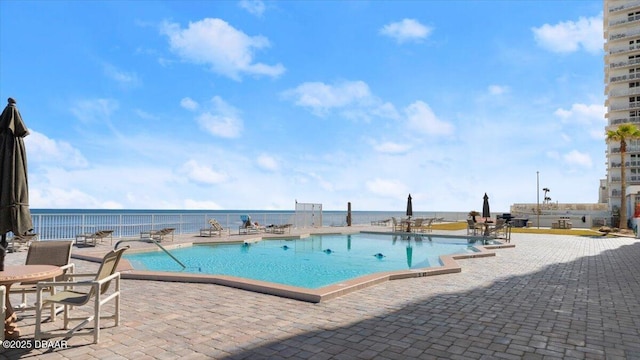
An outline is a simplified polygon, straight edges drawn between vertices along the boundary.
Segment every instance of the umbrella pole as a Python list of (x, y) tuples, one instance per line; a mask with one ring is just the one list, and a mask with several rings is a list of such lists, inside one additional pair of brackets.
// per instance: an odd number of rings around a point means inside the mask
[(8, 246), (6, 233), (5, 233), (1, 235), (0, 248), (0, 271), (4, 271), (5, 266), (5, 260), (6, 250)]

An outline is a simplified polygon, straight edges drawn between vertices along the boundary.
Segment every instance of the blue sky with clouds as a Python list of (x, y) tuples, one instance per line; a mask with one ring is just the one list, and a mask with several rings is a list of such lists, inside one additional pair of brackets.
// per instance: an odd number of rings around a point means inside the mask
[(415, 211), (458, 211), (481, 210), (483, 193), (488, 193), (493, 211), (507, 211), (512, 203), (536, 202), (536, 171), (540, 172), (540, 187), (548, 187), (553, 202), (597, 203), (599, 181), (605, 174), (602, 1), (85, 1), (0, 1), (0, 99), (14, 97), (31, 134), (25, 139), (29, 164), (30, 197), (32, 208), (215, 209), (294, 209), (294, 201), (323, 203), (325, 209), (344, 210), (350, 201), (354, 210), (402, 210), (411, 192)]

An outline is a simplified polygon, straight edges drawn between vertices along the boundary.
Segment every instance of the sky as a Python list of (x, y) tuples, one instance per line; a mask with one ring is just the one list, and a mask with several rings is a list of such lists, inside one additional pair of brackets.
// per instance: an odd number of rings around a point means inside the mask
[(323, 204), (324, 210), (346, 210), (349, 201), (354, 211), (403, 211), (410, 193), (414, 211), (481, 211), (485, 192), (494, 212), (508, 212), (511, 204), (542, 202), (544, 187), (553, 203), (597, 203), (599, 182), (606, 177), (604, 100), (603, 1), (249, 1), (31, 1), (1, 0), (0, 5), (0, 99), (14, 98), (30, 133), (25, 139), (31, 208), (74, 209), (122, 209), (293, 210), (296, 202)]

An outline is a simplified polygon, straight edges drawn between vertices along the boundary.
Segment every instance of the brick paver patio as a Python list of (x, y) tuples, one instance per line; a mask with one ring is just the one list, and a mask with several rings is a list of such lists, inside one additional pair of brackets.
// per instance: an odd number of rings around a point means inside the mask
[[(104, 321), (100, 344), (92, 345), (92, 336), (77, 336), (70, 339), (66, 349), (5, 349), (0, 358), (87, 359), (478, 359), (640, 359), (640, 241), (630, 238), (616, 238), (513, 234), (512, 238), (515, 248), (496, 250), (496, 257), (461, 260), (462, 273), (391, 281), (318, 304), (307, 303), (215, 285), (123, 280), (122, 319), (120, 327), (112, 327), (109, 321)], [(25, 339), (33, 339), (34, 317), (25, 315), (19, 323)], [(8, 264), (24, 264), (25, 252), (7, 254)], [(97, 270), (97, 264), (75, 259), (79, 271)]]

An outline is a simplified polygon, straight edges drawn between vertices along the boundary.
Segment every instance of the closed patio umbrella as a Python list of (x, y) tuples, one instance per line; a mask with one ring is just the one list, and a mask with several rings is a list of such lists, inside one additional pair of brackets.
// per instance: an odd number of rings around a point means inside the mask
[(483, 199), (483, 204), (482, 217), (486, 220), (490, 218), (491, 218), (489, 203), (487, 194), (485, 192)]
[(0, 264), (4, 268), (4, 257), (7, 246), (6, 234), (11, 231), (15, 235), (24, 235), (33, 229), (29, 207), (26, 152), (23, 139), (29, 133), (16, 106), (16, 101), (12, 98), (8, 98), (8, 104), (0, 116), (0, 231), (1, 237), (0, 246), (2, 246)]
[(407, 232), (410, 232), (410, 219), (413, 214), (412, 207), (412, 199), (410, 193), (408, 196), (406, 214), (407, 215), (409, 222), (406, 224), (408, 224), (407, 228)]

